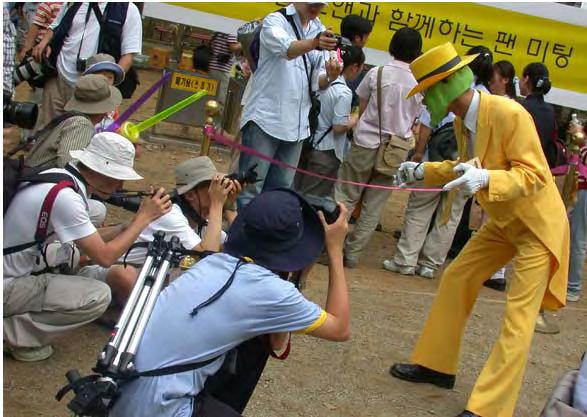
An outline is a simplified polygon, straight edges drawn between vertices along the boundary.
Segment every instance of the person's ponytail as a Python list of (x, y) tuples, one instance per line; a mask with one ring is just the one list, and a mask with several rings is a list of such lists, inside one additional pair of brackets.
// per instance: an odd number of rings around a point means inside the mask
[(535, 94), (545, 95), (550, 91), (552, 86), (549, 77), (549, 73), (548, 69), (544, 64), (540, 63), (532, 63), (525, 66), (523, 73), (523, 77), (528, 76), (532, 90), (532, 93)]

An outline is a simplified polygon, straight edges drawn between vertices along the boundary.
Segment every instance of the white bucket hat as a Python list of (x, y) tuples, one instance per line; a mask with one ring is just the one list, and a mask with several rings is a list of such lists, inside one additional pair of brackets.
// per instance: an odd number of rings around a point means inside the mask
[(102, 132), (93, 136), (89, 144), (85, 149), (81, 150), (70, 151), (71, 157), (79, 161), (89, 168), (98, 173), (107, 177), (120, 180), (139, 180), (143, 179), (133, 168), (135, 154), (135, 150), (131, 142), (124, 137), (118, 134), (110, 132)]

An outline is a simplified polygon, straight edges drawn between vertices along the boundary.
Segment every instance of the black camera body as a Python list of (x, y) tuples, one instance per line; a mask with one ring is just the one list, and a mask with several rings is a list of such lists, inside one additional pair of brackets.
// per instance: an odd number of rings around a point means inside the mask
[(22, 82), (26, 81), (33, 87), (43, 87), (47, 78), (57, 74), (56, 68), (52, 65), (47, 57), (43, 56), (42, 62), (40, 63), (34, 59), (30, 51), (29, 50), (18, 67), (14, 69), (13, 78), (16, 86)]
[(340, 215), (340, 209), (338, 205), (335, 200), (329, 197), (320, 197), (315, 195), (307, 194), (303, 196), (308, 203), (317, 211), (322, 211), (322, 212), (327, 223), (330, 224), (334, 223)]
[(12, 101), (12, 93), (7, 90), (3, 90), (3, 111), (4, 123), (15, 125), (25, 129), (33, 129), (36, 123), (38, 115), (38, 105), (33, 103), (21, 102)]
[(76, 60), (76, 69), (79, 73), (83, 73), (86, 71), (87, 67), (87, 59), (82, 59), (78, 57)]

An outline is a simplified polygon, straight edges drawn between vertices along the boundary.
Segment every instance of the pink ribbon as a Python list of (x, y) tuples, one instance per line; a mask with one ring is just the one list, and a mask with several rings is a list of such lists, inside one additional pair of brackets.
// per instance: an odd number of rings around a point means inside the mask
[(238, 149), (240, 151), (259, 158), (281, 167), (294, 170), (303, 174), (329, 181), (359, 186), (369, 188), (387, 190), (411, 191), (418, 192), (442, 192), (443, 188), (424, 188), (392, 186), (387, 186), (363, 183), (345, 180), (327, 176), (303, 169), (272, 158), (258, 151), (231, 140), (220, 134), (216, 133), (213, 127), (208, 125), (204, 127), (204, 134), (217, 142), (229, 147)]

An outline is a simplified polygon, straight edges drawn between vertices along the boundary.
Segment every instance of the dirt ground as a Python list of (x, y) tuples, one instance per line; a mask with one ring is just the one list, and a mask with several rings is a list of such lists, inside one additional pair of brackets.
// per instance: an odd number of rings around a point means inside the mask
[[(270, 360), (245, 415), (249, 417), (288, 416), (376, 417), (383, 416), (419, 417), (431, 415), (452, 417), (464, 409), (468, 396), (497, 336), (505, 303), (505, 295), (483, 288), (472, 315), (462, 345), (460, 368), (455, 389), (443, 390), (430, 386), (405, 383), (390, 377), (388, 371), (391, 363), (407, 360), (421, 329), (434, 296), (439, 280), (405, 277), (381, 270), (381, 261), (393, 254), (397, 243), (391, 233), (401, 227), (407, 193), (397, 192), (388, 200), (383, 220), (384, 232), (375, 232), (359, 268), (346, 271), (352, 305), (352, 336), (350, 342), (335, 344), (303, 336), (294, 336), (291, 356), (285, 361)], [(32, 364), (19, 363), (8, 357), (4, 356), (4, 415), (14, 417), (71, 415), (63, 404), (56, 401), (53, 396), (65, 382), (64, 374), (68, 369), (79, 368), (82, 374), (89, 371), (108, 336), (108, 330), (91, 323), (54, 341), (55, 354), (48, 361)], [(587, 348), (587, 302), (585, 297), (581, 302), (572, 304), (549, 318), (561, 327), (560, 335), (535, 335), (515, 417), (537, 417), (559, 376), (568, 369), (576, 368), (582, 353)], [(176, 163), (197, 155), (197, 148), (186, 144), (162, 144), (158, 142), (148, 144), (143, 155), (137, 162), (137, 169), (147, 179), (131, 188), (142, 188), (150, 183), (170, 186), (173, 182), (173, 168)], [(324, 303), (327, 289), (327, 268), (319, 265), (313, 271), (304, 294), (318, 303)], [(225, 169), (229, 160), (226, 153), (213, 150), (211, 156), (221, 169)], [(148, 88), (157, 77), (155, 73), (143, 72), (141, 90)], [(154, 99), (137, 116), (138, 121), (153, 114)], [(129, 214), (113, 209), (108, 221), (115, 221)]]

